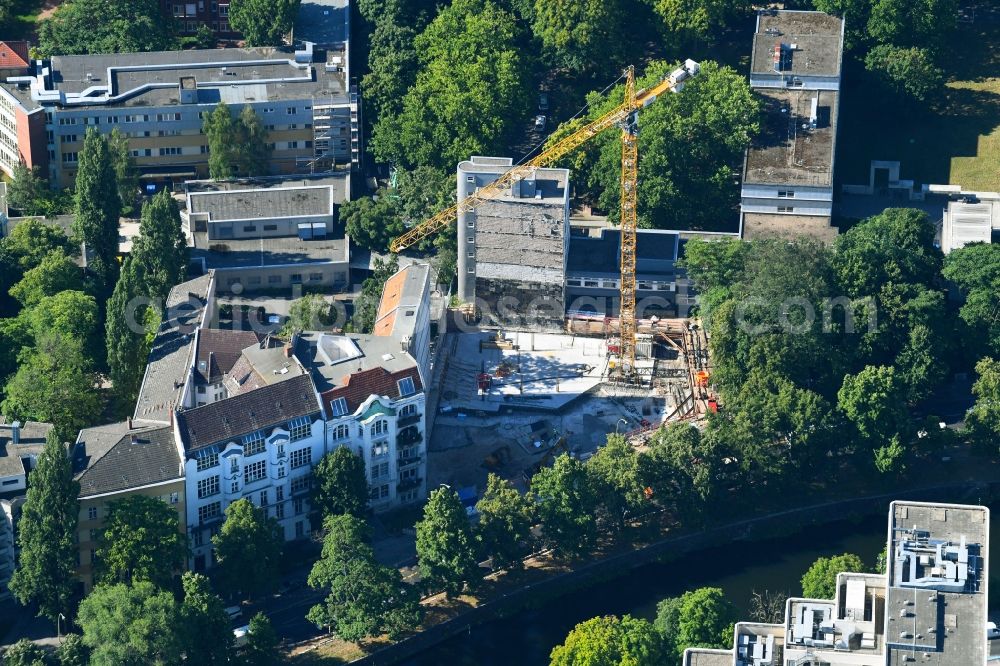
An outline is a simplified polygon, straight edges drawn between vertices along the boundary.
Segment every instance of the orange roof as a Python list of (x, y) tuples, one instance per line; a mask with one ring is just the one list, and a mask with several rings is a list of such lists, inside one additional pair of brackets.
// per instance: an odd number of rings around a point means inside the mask
[(399, 305), (407, 274), (408, 268), (404, 268), (388, 279), (384, 286), (380, 301), (374, 329), (374, 336), (387, 336), (391, 335), (394, 323), (396, 310)]
[(25, 68), (30, 66), (29, 47), (27, 41), (0, 41), (0, 68), (4, 69), (19, 68)]

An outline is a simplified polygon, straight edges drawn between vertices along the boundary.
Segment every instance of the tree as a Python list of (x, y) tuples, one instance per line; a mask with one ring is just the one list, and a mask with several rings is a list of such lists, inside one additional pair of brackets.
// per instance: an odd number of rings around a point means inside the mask
[(309, 294), (293, 301), (289, 309), (289, 316), (283, 327), (282, 334), (289, 336), (294, 332), (299, 331), (317, 330), (331, 327), (338, 323), (338, 312), (324, 296), (317, 294)]
[(184, 280), (186, 274), (188, 253), (186, 238), (182, 229), (179, 211), (177, 204), (167, 191), (163, 190), (142, 206), (139, 237), (135, 240), (131, 254), (132, 260), (143, 267), (142, 293), (154, 299), (164, 300), (172, 287)]
[(78, 503), (79, 485), (74, 481), (71, 463), (65, 447), (54, 433), (50, 432), (32, 475), (18, 526), (19, 561), (9, 583), (9, 590), (21, 604), (37, 603), (38, 613), (56, 623), (59, 613), (69, 612), (69, 603), (76, 584), (75, 564), (77, 552), (75, 535), (78, 518)]
[(377, 117), (398, 115), (402, 109), (402, 101), (407, 91), (412, 84), (419, 69), (417, 54), (413, 44), (419, 30), (410, 24), (401, 24), (387, 18), (378, 22), (370, 37), (369, 60), (369, 70), (362, 80), (361, 85), (366, 101), (370, 100)]
[(1000, 362), (992, 358), (984, 358), (977, 363), (975, 369), (978, 375), (972, 389), (977, 401), (966, 416), (965, 427), (972, 443), (983, 450), (995, 453), (998, 448), (997, 442), (1000, 437)]
[(736, 18), (747, 13), (751, 6), (746, 0), (652, 0), (653, 9), (662, 21), (668, 34), (685, 42), (705, 41)]
[[(92, 126), (86, 132), (83, 148), (79, 154), (79, 165), (76, 177), (74, 234), (85, 242), (95, 254), (89, 269), (100, 279), (104, 293), (110, 293), (118, 276), (119, 222), (121, 211), (121, 202), (113, 157), (110, 151), (108, 139)], [(77, 1), (68, 5), (75, 6)]]
[(354, 641), (387, 633), (393, 638), (417, 625), (420, 617), (418, 601), (412, 587), (403, 582), (398, 569), (379, 564), (369, 543), (369, 528), (362, 519), (348, 514), (326, 516), (324, 523), (325, 534), (321, 558), (314, 564), (307, 581), (311, 587), (328, 591), (324, 602), (311, 608), (306, 618), (318, 626), (328, 626), (343, 640)]
[(669, 657), (663, 648), (661, 638), (651, 623), (645, 620), (626, 615), (620, 619), (614, 616), (596, 617), (576, 625), (568, 635), (564, 643), (553, 648), (550, 657), (550, 666), (617, 666), (627, 664), (631, 666), (657, 666), (668, 663)]
[(19, 367), (4, 389), (6, 397), (2, 405), (2, 412), (10, 418), (54, 423), (55, 431), (60, 441), (74, 441), (79, 430), (92, 424), (101, 415), (102, 399), (98, 389), (98, 380), (91, 363), (84, 353), (81, 341), (50, 333), (36, 341), (35, 349), (24, 349), (19, 356)]
[(423, 520), (416, 522), (416, 549), (419, 569), (423, 580), (430, 591), (443, 590), (446, 595), (459, 593), (466, 584), (473, 585), (480, 576), (474, 541), (467, 514), (456, 492), (447, 486), (432, 491), (423, 513)]
[(171, 17), (162, 13), (160, 3), (156, 0), (129, 0), (125, 2), (108, 2), (104, 0), (73, 0), (60, 5), (53, 15), (39, 24), (39, 50), (46, 55), (121, 53), (167, 50), (178, 47), (173, 35), (174, 23)]
[(898, 437), (908, 426), (908, 415), (903, 394), (904, 388), (894, 368), (890, 366), (867, 366), (856, 375), (846, 375), (842, 387), (838, 393), (838, 405), (855, 426), (863, 440), (874, 450), (890, 444), (894, 437)]
[(965, 345), (974, 353), (1000, 355), (1000, 322), (994, 314), (1000, 306), (1000, 245), (975, 243), (953, 251), (946, 256), (942, 270), (944, 277), (958, 285), (965, 298), (959, 314), (962, 320), (970, 329)]
[(6, 237), (0, 239), (0, 254), (6, 264), (15, 265), (23, 272), (36, 267), (54, 250), (71, 257), (79, 253), (79, 248), (65, 233), (60, 227), (46, 224), (35, 219), (28, 219), (17, 224)]
[(543, 537), (554, 547), (572, 555), (581, 555), (592, 545), (596, 537), (596, 523), (594, 515), (597, 504), (597, 499), (584, 464), (565, 453), (556, 458), (552, 467), (541, 468), (531, 479), (531, 495), (541, 521)]
[(7, 649), (3, 654), (3, 663), (7, 666), (46, 666), (46, 653), (44, 649), (29, 639), (25, 638), (21, 638)]
[(60, 250), (51, 250), (37, 266), (25, 272), (21, 280), (10, 289), (10, 295), (17, 299), (24, 306), (30, 308), (46, 297), (50, 297), (67, 290), (82, 291), (84, 287), (80, 270), (74, 261)]
[(44, 338), (49, 332), (80, 341), (85, 355), (96, 366), (103, 357), (104, 351), (101, 347), (101, 337), (98, 331), (99, 311), (94, 297), (81, 291), (67, 290), (43, 298), (26, 313), (34, 338)]
[(209, 581), (205, 576), (190, 572), (185, 572), (182, 577), (184, 599), (179, 609), (180, 621), (180, 633), (184, 647), (187, 662), (207, 666), (220, 666), (230, 662), (233, 650), (233, 633), (230, 628), (230, 620), (225, 610), (223, 602), (211, 589)]
[(28, 168), (24, 162), (19, 162), (13, 166), (11, 179), (8, 184), (7, 195), (9, 206), (26, 215), (38, 215), (43, 213), (44, 190), (45, 184), (42, 180), (39, 167)]
[(180, 663), (183, 646), (177, 631), (179, 615), (177, 604), (170, 592), (159, 589), (150, 582), (141, 581), (131, 586), (123, 584), (97, 585), (81, 603), (77, 617), (77, 623), (83, 631), (83, 642), (91, 651), (91, 666), (166, 666)]
[(630, 41), (624, 38), (628, 13), (622, 0), (601, 1), (597, 0), (534, 0), (532, 28), (550, 60), (558, 65), (578, 72), (600, 68), (607, 71), (619, 69), (626, 59), (626, 48)]
[(232, 0), (230, 6), (229, 19), (231, 27), (243, 34), (247, 46), (281, 46), (285, 37), (292, 29), (302, 0)]
[(175, 509), (155, 497), (136, 495), (110, 503), (103, 533), (100, 536), (96, 556), (100, 580), (106, 583), (148, 581), (161, 588), (168, 589), (175, 572), (183, 567), (188, 553), (186, 538), (180, 530), (178, 515)]
[(644, 486), (642, 482), (638, 455), (633, 447), (623, 436), (616, 434), (608, 434), (605, 445), (599, 448), (592, 458), (587, 461), (586, 467), (601, 505), (619, 530), (624, 529), (628, 515), (639, 510), (645, 502)]
[(384, 191), (380, 190), (382, 194), (376, 197), (364, 197), (342, 203), (339, 212), (339, 220), (344, 223), (348, 237), (362, 247), (383, 252), (387, 249), (391, 240), (405, 232), (406, 228), (399, 214), (398, 207)]
[(836, 593), (836, 578), (838, 574), (843, 572), (862, 573), (867, 571), (860, 557), (851, 553), (845, 553), (837, 556), (818, 558), (802, 576), (801, 581), (804, 597), (816, 599), (833, 599)]
[(80, 634), (66, 634), (61, 644), (56, 648), (55, 655), (58, 666), (86, 666), (90, 663), (88, 651), (84, 643)]
[(347, 446), (340, 446), (324, 456), (317, 464), (313, 471), (312, 495), (310, 499), (310, 504), (316, 512), (320, 523), (324, 522), (327, 516), (347, 514), (360, 518), (367, 508), (369, 494), (365, 462), (361, 457), (356, 455)]
[(126, 216), (131, 215), (135, 207), (135, 203), (139, 187), (139, 176), (135, 160), (130, 151), (128, 138), (118, 127), (114, 127), (108, 137), (109, 150), (112, 160), (121, 207), (121, 214)]
[(270, 620), (263, 612), (259, 612), (250, 619), (246, 645), (243, 649), (243, 666), (272, 666), (280, 662), (279, 640)]
[(521, 37), (513, 16), (488, 0), (456, 0), (442, 10), (414, 42), (420, 65), (415, 82), (403, 99), (401, 112), (395, 116), (382, 115), (373, 129), (372, 148), (377, 159), (408, 167), (428, 165), (448, 170), (472, 155), (490, 155), (502, 150), (528, 112), (530, 101), (529, 85), (532, 78), (528, 60), (519, 44)]
[[(761, 103), (753, 94), (745, 78), (730, 68), (705, 60), (698, 76), (690, 80), (681, 94), (662, 96), (641, 112), (639, 142), (639, 172), (638, 213), (640, 227), (677, 229), (715, 229), (722, 220), (733, 216), (740, 197), (736, 177), (747, 147), (760, 130)], [(620, 207), (620, 134), (610, 131), (593, 138), (563, 162), (573, 166), (577, 186), (593, 198), (616, 222)], [(625, 89), (620, 84), (604, 95), (593, 93), (586, 98), (591, 110), (589, 116), (562, 124), (549, 139), (549, 145), (621, 104)], [(654, 60), (637, 80), (637, 88), (648, 87), (665, 78), (676, 64)]]
[(226, 518), (219, 533), (212, 537), (219, 565), (221, 578), (227, 589), (238, 592), (248, 597), (258, 592), (263, 592), (273, 588), (284, 540), (281, 527), (274, 518), (269, 517), (245, 497), (230, 504), (225, 511)]
[(123, 265), (121, 275), (107, 304), (105, 335), (107, 359), (114, 392), (121, 405), (131, 404), (137, 396), (143, 378), (148, 352), (141, 327), (148, 307), (142, 298), (144, 267), (133, 257), (127, 257)]
[(476, 537), (483, 555), (491, 558), (493, 569), (519, 569), (523, 567), (522, 559), (526, 552), (526, 546), (530, 538), (534, 511), (530, 500), (513, 487), (511, 483), (489, 472), (486, 489), (476, 505), (480, 518), (475, 530)]
[(888, 88), (898, 94), (907, 96), (917, 101), (922, 102), (930, 98), (941, 90), (944, 84), (944, 71), (934, 65), (931, 55), (925, 48), (904, 48), (885, 44), (874, 47), (865, 57), (865, 67), (871, 72)]
[(939, 52), (946, 44), (957, 25), (958, 11), (958, 4), (956, 0), (920, 0), (916, 3), (905, 0), (871, 0), (871, 11), (867, 24), (868, 33), (875, 42), (883, 44), (892, 44), (903, 47), (926, 47), (933, 53)]
[(367, 333), (373, 330), (377, 313), (378, 306), (386, 281), (399, 270), (397, 258), (394, 254), (385, 259), (376, 257), (374, 261), (374, 269), (371, 277), (366, 279), (362, 284), (361, 295), (353, 302), (353, 311), (350, 326), (353, 331)]
[(203, 131), (206, 136), (209, 151), (208, 164), (210, 177), (215, 180), (227, 180), (233, 177), (233, 165), (236, 159), (236, 152), (238, 148), (236, 141), (237, 129), (228, 105), (224, 101), (220, 101), (215, 108), (205, 119), (203, 125)]
[(718, 477), (724, 455), (713, 449), (714, 438), (702, 434), (700, 430), (686, 423), (672, 423), (658, 430), (650, 437), (648, 451), (640, 457), (640, 467), (644, 484), (652, 489), (654, 499), (662, 505), (672, 507), (677, 515), (683, 515), (687, 521), (695, 522), (705, 511), (716, 495), (719, 484)]
[(265, 176), (269, 174), (270, 149), (268, 145), (268, 132), (261, 119), (251, 105), (244, 105), (238, 120), (237, 161), (241, 176)]
[(690, 647), (724, 648), (732, 645), (733, 637), (733, 624), (736, 618), (736, 609), (726, 598), (722, 590), (718, 588), (705, 587), (683, 593), (681, 597), (664, 599), (657, 605), (657, 616), (653, 624), (663, 638), (667, 652), (675, 654), (678, 659), (683, 655), (684, 650)]

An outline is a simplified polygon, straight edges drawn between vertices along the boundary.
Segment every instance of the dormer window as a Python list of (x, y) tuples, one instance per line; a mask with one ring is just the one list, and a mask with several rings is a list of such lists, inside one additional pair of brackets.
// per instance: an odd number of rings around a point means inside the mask
[(414, 381), (413, 381), (412, 377), (406, 377), (397, 381), (400, 397), (405, 397), (416, 393)]
[(338, 398), (330, 402), (331, 412), (334, 417), (338, 417), (346, 415), (348, 412), (346, 400), (345, 398)]

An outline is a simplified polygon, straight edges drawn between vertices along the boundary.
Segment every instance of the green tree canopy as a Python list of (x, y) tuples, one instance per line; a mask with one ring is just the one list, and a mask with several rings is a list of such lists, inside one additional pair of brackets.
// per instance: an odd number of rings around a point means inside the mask
[(154, 497), (135, 495), (109, 503), (107, 516), (96, 554), (100, 579), (105, 583), (149, 581), (161, 588), (168, 588), (176, 571), (184, 566), (188, 553), (186, 538), (181, 531), (177, 512), (173, 507)]
[(871, 0), (871, 11), (867, 25), (868, 33), (875, 42), (883, 44), (892, 44), (903, 47), (916, 47), (927, 48), (934, 52), (944, 48), (956, 27), (959, 13), (957, 0), (919, 0), (915, 3), (904, 0)]
[(67, 290), (43, 298), (26, 313), (33, 336), (37, 339), (53, 333), (80, 341), (84, 352), (94, 365), (98, 365), (104, 354), (101, 343), (101, 337), (98, 329), (99, 315), (98, 307), (94, 297), (81, 291)]
[(47, 654), (44, 648), (27, 638), (21, 638), (3, 652), (3, 663), (7, 666), (47, 666)]
[(241, 176), (264, 176), (269, 175), (271, 151), (268, 145), (268, 132), (260, 117), (249, 103), (243, 107), (238, 120), (238, 131), (237, 162)]
[(321, 558), (314, 564), (308, 579), (309, 586), (326, 591), (327, 595), (323, 603), (313, 606), (306, 617), (318, 626), (328, 626), (343, 640), (354, 641), (387, 633), (392, 637), (412, 628), (418, 623), (420, 617), (418, 601), (414, 589), (403, 581), (397, 569), (379, 564), (369, 543), (369, 528), (363, 520), (349, 514), (327, 515), (324, 524), (325, 534)]
[(73, 0), (61, 4), (53, 15), (39, 24), (39, 50), (46, 55), (121, 53), (168, 50), (178, 47), (173, 35), (174, 25), (172, 17), (162, 12), (160, 3), (156, 0)]
[(736, 609), (728, 600), (720, 588), (704, 587), (683, 593), (681, 597), (664, 599), (657, 605), (657, 616), (653, 624), (663, 638), (667, 652), (675, 655), (679, 660), (686, 648), (693, 647), (722, 648), (731, 646), (733, 641), (733, 625), (736, 618)]
[(971, 353), (979, 355), (986, 353), (1000, 356), (1000, 320), (994, 315), (1000, 308), (1000, 244), (975, 243), (955, 250), (948, 254), (944, 260), (943, 275), (957, 285), (966, 299), (959, 312), (962, 321), (970, 328), (965, 345)]
[[(107, 137), (91, 126), (86, 133), (83, 147), (79, 154), (79, 164), (76, 176), (74, 234), (85, 242), (95, 255), (89, 267), (100, 279), (104, 293), (110, 293), (118, 276), (119, 224), (122, 205), (119, 192), (114, 160)], [(75, 7), (81, 0), (75, 0), (66, 6)], [(155, 5), (155, 0), (143, 0), (139, 4), (151, 2)], [(107, 6), (113, 3), (100, 3)]]
[(273, 589), (284, 540), (281, 527), (274, 518), (268, 517), (265, 512), (255, 506), (245, 497), (230, 504), (225, 511), (226, 518), (219, 533), (212, 537), (220, 570), (221, 579), (227, 589), (248, 596)]
[(292, 30), (302, 0), (231, 0), (229, 18), (232, 28), (242, 33), (248, 46), (279, 46), (283, 44), (285, 36)]
[(165, 299), (171, 288), (184, 280), (187, 268), (188, 250), (177, 204), (168, 191), (164, 190), (157, 194), (142, 207), (139, 235), (133, 244), (131, 259), (143, 267), (142, 289), (145, 295), (155, 299)]
[(59, 441), (75, 441), (78, 431), (92, 424), (100, 416), (103, 401), (98, 389), (98, 379), (93, 370), (92, 362), (84, 353), (81, 341), (49, 332), (45, 337), (35, 340), (36, 348), (23, 350), (19, 357), (19, 366), (16, 373), (10, 378), (4, 390), (6, 397), (2, 405), (2, 411), (9, 419), (30, 420), (53, 423)]
[(105, 327), (105, 336), (107, 360), (115, 394), (122, 405), (131, 404), (137, 396), (142, 380), (149, 351), (142, 329), (148, 307), (144, 298), (143, 285), (144, 267), (131, 255), (125, 260), (120, 277), (107, 304)]
[(83, 632), (83, 641), (91, 650), (91, 666), (167, 666), (180, 663), (183, 648), (178, 631), (180, 610), (171, 593), (159, 589), (150, 582), (140, 581), (133, 585), (118, 584), (110, 585), (97, 585), (80, 604), (77, 621)]
[(654, 11), (662, 21), (668, 35), (687, 43), (706, 40), (738, 18), (747, 14), (751, 8), (751, 3), (746, 0), (651, 0)]
[(597, 617), (578, 624), (568, 635), (564, 643), (553, 648), (550, 657), (550, 666), (618, 666), (626, 664), (630, 666), (658, 666), (668, 663), (670, 658), (663, 648), (662, 639), (652, 624), (645, 620), (626, 615), (620, 619), (614, 616)]
[(688, 520), (695, 521), (714, 499), (719, 489), (719, 478), (723, 455), (712, 446), (716, 438), (703, 436), (699, 429), (686, 423), (672, 423), (656, 431), (650, 438), (647, 451), (639, 460), (643, 482), (652, 489), (654, 501), (672, 508)]
[(26, 307), (33, 307), (43, 299), (67, 290), (82, 291), (84, 287), (80, 269), (71, 258), (60, 249), (50, 251), (37, 266), (26, 271), (21, 280), (10, 289), (10, 294)]
[[(753, 95), (746, 79), (731, 68), (704, 61), (698, 76), (690, 80), (681, 93), (661, 96), (652, 104), (640, 112), (638, 213), (640, 226), (675, 229), (715, 229), (721, 220), (733, 218), (739, 196), (735, 178), (751, 139), (760, 131), (760, 101)], [(611, 219), (617, 221), (620, 207), (620, 133), (609, 130), (585, 144), (564, 162), (573, 168), (576, 185), (595, 198)], [(564, 123), (549, 139), (550, 144), (580, 127), (583, 122), (595, 119), (620, 104), (625, 92), (620, 84), (604, 95), (593, 93), (587, 97), (590, 111), (587, 117)], [(647, 87), (665, 78), (676, 65), (654, 60), (637, 80), (637, 88)]]
[(836, 578), (838, 574), (843, 572), (862, 573), (867, 571), (860, 557), (851, 553), (845, 553), (837, 556), (818, 558), (802, 576), (801, 581), (804, 597), (818, 599), (833, 599), (836, 593)]
[(205, 116), (203, 123), (203, 131), (207, 138), (209, 154), (208, 163), (210, 178), (217, 180), (224, 180), (232, 178), (234, 174), (233, 168), (238, 147), (236, 140), (237, 132), (237, 127), (229, 107), (224, 101), (220, 101), (212, 112)]
[(898, 436), (905, 432), (909, 424), (909, 418), (904, 399), (904, 388), (895, 368), (890, 366), (867, 366), (857, 374), (845, 376), (843, 385), (838, 394), (838, 405), (855, 426), (863, 439), (874, 449), (889, 444), (894, 436)]
[(626, 0), (534, 0), (532, 29), (541, 42), (545, 53), (553, 63), (577, 71), (598, 69), (608, 71), (620, 68), (624, 63), (630, 42), (625, 37), (625, 27), (630, 18), (627, 8), (632, 4)]
[(456, 492), (447, 486), (432, 491), (424, 508), (423, 518), (416, 523), (416, 548), (419, 569), (422, 579), (430, 591), (444, 590), (446, 594), (460, 593), (466, 584), (474, 585), (481, 575), (476, 555), (474, 539), (467, 514)]
[(115, 174), (121, 207), (121, 214), (127, 216), (133, 213), (139, 189), (139, 175), (135, 159), (131, 154), (128, 138), (118, 127), (114, 127), (108, 136), (109, 149)]
[(187, 662), (207, 666), (223, 666), (231, 662), (234, 637), (223, 602), (212, 590), (208, 578), (202, 575), (186, 571), (181, 578), (184, 595), (183, 601), (179, 608), (180, 622), (180, 634), (184, 647)]
[(518, 569), (523, 567), (522, 559), (527, 551), (534, 514), (534, 508), (530, 500), (513, 487), (511, 483), (489, 472), (486, 489), (476, 505), (480, 517), (475, 532), (482, 554), (492, 559), (493, 568)]
[(586, 468), (601, 506), (618, 528), (623, 529), (628, 516), (639, 511), (645, 503), (644, 486), (640, 469), (639, 456), (632, 446), (623, 436), (616, 434), (609, 434), (605, 444), (586, 462)]
[(377, 159), (409, 167), (427, 165), (449, 170), (472, 155), (489, 155), (500, 151), (520, 125), (529, 107), (530, 67), (514, 17), (488, 0), (456, 0), (443, 9), (415, 41), (420, 67), (415, 82), (403, 99), (401, 112), (396, 116), (384, 115), (378, 119), (370, 142)]
[(242, 651), (244, 666), (271, 666), (280, 662), (279, 641), (278, 637), (269, 618), (260, 611), (250, 620), (247, 642)]
[(9, 206), (26, 215), (37, 215), (44, 214), (45, 184), (40, 174), (40, 168), (36, 166), (29, 169), (25, 163), (20, 161), (13, 166), (11, 179), (7, 187), (7, 195)]
[(544, 467), (531, 478), (531, 496), (537, 508), (537, 512), (542, 524), (542, 533), (548, 543), (559, 550), (574, 555), (583, 554), (593, 543), (596, 537), (596, 522), (594, 514), (599, 502), (586, 469), (582, 463), (565, 453), (556, 458), (552, 467)]
[(68, 613), (70, 600), (76, 585), (76, 528), (78, 520), (78, 504), (79, 486), (73, 479), (72, 466), (64, 444), (53, 431), (48, 435), (45, 446), (31, 475), (31, 481), (18, 525), (17, 543), (20, 550), (18, 564), (9, 583), (9, 590), (21, 604), (37, 603), (39, 616), (43, 616), (55, 623), (60, 613)]
[(365, 461), (360, 456), (356, 455), (346, 446), (339, 446), (325, 456), (318, 462), (313, 471), (314, 477), (310, 504), (317, 513), (320, 524), (329, 516), (349, 514), (360, 518), (367, 508), (369, 494)]
[(992, 358), (983, 358), (976, 365), (977, 379), (973, 386), (973, 393), (977, 400), (966, 416), (965, 427), (973, 444), (983, 450), (996, 453), (999, 447), (1000, 435), (1000, 362)]
[(898, 94), (907, 96), (919, 102), (927, 100), (942, 90), (944, 83), (944, 71), (935, 65), (930, 54), (926, 49), (913, 47), (905, 48), (885, 44), (874, 47), (865, 57), (865, 65), (868, 71), (872, 72), (884, 85)]
[(59, 251), (63, 254), (71, 256), (79, 253), (79, 248), (65, 233), (60, 227), (46, 224), (36, 219), (28, 219), (17, 224), (6, 237), (0, 239), (0, 255), (6, 264), (18, 266), (21, 271), (27, 271), (38, 266), (53, 251)]
[(84, 643), (80, 634), (65, 634), (62, 643), (55, 649), (55, 656), (58, 666), (87, 666), (90, 662), (88, 649)]
[(353, 304), (353, 311), (350, 326), (353, 331), (369, 333), (373, 330), (380, 300), (386, 281), (399, 270), (397, 255), (391, 255), (385, 259), (375, 257), (373, 274), (363, 282), (361, 294), (355, 300)]

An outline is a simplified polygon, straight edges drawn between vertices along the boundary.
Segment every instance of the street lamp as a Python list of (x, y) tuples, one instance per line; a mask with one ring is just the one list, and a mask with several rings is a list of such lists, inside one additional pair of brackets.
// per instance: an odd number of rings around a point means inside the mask
[(619, 428), (622, 423), (628, 424), (628, 421), (624, 418), (620, 418), (616, 423), (616, 434), (619, 434)]
[(66, 620), (65, 616), (60, 612), (57, 616), (57, 638), (61, 638), (61, 627), (60, 620)]

